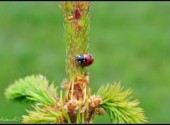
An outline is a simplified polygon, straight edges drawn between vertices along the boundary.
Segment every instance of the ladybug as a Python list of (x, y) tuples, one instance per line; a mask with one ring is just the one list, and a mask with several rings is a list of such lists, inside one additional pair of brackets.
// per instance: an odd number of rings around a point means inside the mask
[(80, 55), (79, 54), (76, 58), (76, 62), (77, 61), (79, 65), (83, 67), (91, 65), (93, 63), (94, 59), (92, 55), (88, 53)]

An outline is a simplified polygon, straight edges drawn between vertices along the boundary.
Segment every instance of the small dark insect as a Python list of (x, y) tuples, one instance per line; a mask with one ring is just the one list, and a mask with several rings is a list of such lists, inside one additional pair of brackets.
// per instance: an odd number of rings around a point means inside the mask
[(79, 54), (76, 58), (76, 60), (80, 66), (85, 67), (86, 66), (90, 66), (94, 61), (94, 59), (91, 54), (87, 53), (86, 54), (80, 55)]

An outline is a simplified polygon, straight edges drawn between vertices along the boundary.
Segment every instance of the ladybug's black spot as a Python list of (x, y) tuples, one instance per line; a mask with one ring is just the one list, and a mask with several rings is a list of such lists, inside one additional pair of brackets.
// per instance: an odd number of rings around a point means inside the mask
[(92, 62), (93, 61), (89, 61), (88, 65), (89, 63), (89, 66)]
[(89, 53), (89, 57), (92, 58), (92, 57)]

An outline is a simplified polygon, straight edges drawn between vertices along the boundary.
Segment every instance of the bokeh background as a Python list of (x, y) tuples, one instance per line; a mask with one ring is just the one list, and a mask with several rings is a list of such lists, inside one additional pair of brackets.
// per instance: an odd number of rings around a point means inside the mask
[[(92, 2), (90, 12), (90, 41), (89, 52), (93, 54), (95, 61), (93, 65), (87, 68), (90, 72), (90, 86), (93, 92), (97, 91), (101, 85), (115, 81), (120, 81), (125, 90), (131, 88), (133, 91), (132, 95), (133, 99), (137, 99), (141, 102), (140, 105), (144, 110), (147, 117), (148, 117), (149, 123), (170, 123), (170, 2)], [(58, 5), (59, 2), (0, 2), (0, 119), (7, 118), (11, 119), (17, 116), (20, 118), (23, 114), (27, 115), (25, 109), (31, 109), (30, 104), (11, 102), (5, 99), (4, 92), (9, 85), (20, 78), (34, 74), (42, 74), (46, 76), (49, 81), (55, 81), (56, 85), (60, 86), (61, 82), (65, 77), (65, 48), (66, 48), (64, 40), (63, 14)], [(110, 123), (108, 115), (95, 117), (95, 123)], [(0, 123), (17, 123), (21, 121), (2, 121), (1, 119)]]

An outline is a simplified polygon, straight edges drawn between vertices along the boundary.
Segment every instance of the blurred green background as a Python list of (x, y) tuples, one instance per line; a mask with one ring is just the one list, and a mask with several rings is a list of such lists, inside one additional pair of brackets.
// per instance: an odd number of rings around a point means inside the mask
[[(90, 41), (89, 52), (92, 53), (95, 58), (94, 64), (87, 69), (90, 71), (90, 86), (93, 92), (97, 91), (101, 85), (115, 81), (120, 81), (125, 90), (131, 88), (133, 91), (132, 95), (133, 99), (137, 99), (141, 102), (140, 105), (144, 110), (147, 117), (148, 117), (149, 123), (170, 123), (170, 54), (170, 2), (92, 2), (90, 13)], [(30, 104), (11, 102), (5, 99), (4, 92), (7, 87), (16, 80), (32, 74), (42, 74), (46, 76), (48, 80), (55, 81), (56, 85), (60, 86), (60, 84), (65, 77), (65, 48), (66, 48), (64, 40), (63, 14), (58, 6), (58, 2), (0, 2), (0, 119), (0, 123), (17, 123), (21, 121), (21, 119), (17, 121), (3, 121), (2, 119), (7, 118), (11, 119), (15, 117), (21, 118), (23, 114), (27, 115), (25, 109), (30, 109)], [(110, 123), (108, 116), (104, 116), (106, 117), (100, 116), (95, 117), (95, 123)]]

